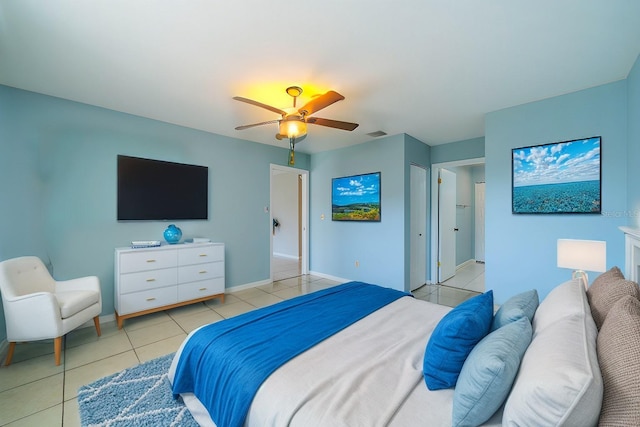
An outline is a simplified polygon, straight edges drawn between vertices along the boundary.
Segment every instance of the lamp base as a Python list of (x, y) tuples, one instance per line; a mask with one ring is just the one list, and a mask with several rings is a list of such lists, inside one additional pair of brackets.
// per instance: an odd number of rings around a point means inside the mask
[(586, 271), (582, 270), (574, 270), (572, 274), (572, 279), (574, 279), (579, 278), (583, 280), (583, 285), (584, 283), (585, 290), (588, 289), (589, 284), (588, 275)]

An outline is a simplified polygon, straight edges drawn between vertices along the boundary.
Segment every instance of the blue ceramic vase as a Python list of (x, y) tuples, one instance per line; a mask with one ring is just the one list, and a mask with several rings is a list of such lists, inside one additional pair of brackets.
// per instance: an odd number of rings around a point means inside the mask
[(182, 232), (180, 228), (176, 227), (174, 224), (170, 224), (164, 232), (164, 237), (166, 241), (170, 244), (175, 244), (179, 242), (182, 236)]

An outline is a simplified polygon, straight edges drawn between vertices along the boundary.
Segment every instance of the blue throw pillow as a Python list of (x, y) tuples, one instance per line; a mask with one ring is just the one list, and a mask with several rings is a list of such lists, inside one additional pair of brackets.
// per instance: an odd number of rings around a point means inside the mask
[(491, 331), (495, 331), (501, 327), (522, 317), (527, 317), (531, 324), (535, 313), (539, 304), (539, 299), (537, 290), (533, 289), (532, 290), (521, 293), (512, 297), (502, 304), (496, 313), (491, 327)]
[(445, 315), (440, 321), (434, 330), (426, 347), (423, 365), (423, 373), (426, 384), (429, 390), (436, 390), (454, 387), (465, 360), (473, 348), (489, 331), (493, 316), (493, 293), (491, 290), (485, 293), (472, 298), (462, 303)]
[(483, 338), (472, 350), (464, 364), (458, 379), (454, 393), (452, 425), (456, 427), (471, 426), (478, 426), (489, 420), (504, 402), (510, 391), (522, 358), (532, 339), (532, 325), (525, 316), (502, 327)]

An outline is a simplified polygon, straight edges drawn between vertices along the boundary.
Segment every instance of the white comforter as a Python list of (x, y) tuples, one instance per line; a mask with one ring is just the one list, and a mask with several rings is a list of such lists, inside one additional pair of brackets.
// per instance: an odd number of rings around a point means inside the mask
[[(451, 426), (453, 390), (429, 391), (424, 383), (422, 369), (425, 348), (433, 329), (450, 308), (407, 297), (403, 297), (368, 316), (288, 362), (269, 377), (260, 388), (253, 401), (245, 425), (258, 427), (271, 426)], [(182, 397), (200, 425), (215, 425), (195, 396), (188, 394)], [(172, 381), (181, 348), (177, 353), (170, 370), (168, 378)], [(496, 414), (488, 425), (500, 425), (500, 414)]]

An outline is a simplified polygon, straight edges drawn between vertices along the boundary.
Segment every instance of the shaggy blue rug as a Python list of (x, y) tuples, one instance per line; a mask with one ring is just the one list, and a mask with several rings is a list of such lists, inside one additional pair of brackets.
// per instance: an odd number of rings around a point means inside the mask
[(198, 426), (180, 398), (176, 400), (173, 396), (167, 374), (174, 354), (170, 354), (150, 361), (103, 378), (92, 383), (81, 387), (78, 391), (78, 399), (81, 422), (82, 426), (118, 427), (141, 426)]

